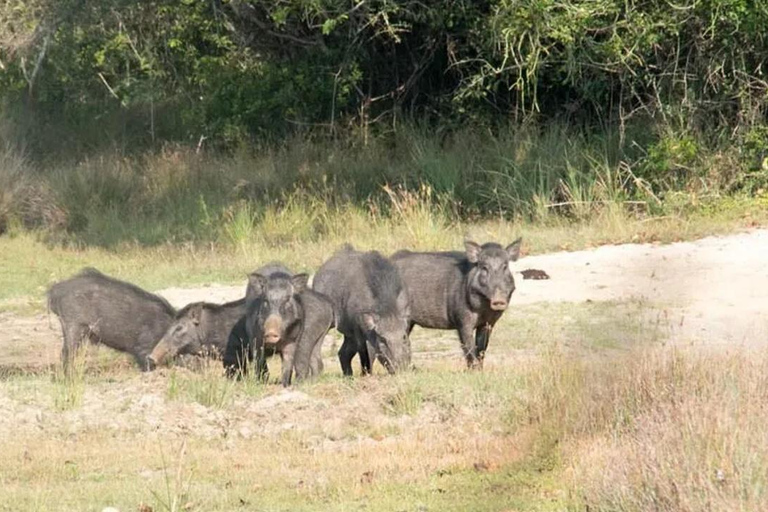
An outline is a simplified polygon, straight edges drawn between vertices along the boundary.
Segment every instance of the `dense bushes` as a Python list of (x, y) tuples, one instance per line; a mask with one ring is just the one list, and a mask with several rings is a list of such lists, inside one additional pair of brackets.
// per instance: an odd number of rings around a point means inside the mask
[(682, 190), (710, 196), (730, 192), (760, 193), (768, 187), (768, 82), (763, 75), (768, 48), (768, 4), (746, 0), (659, 2), (540, 0), (457, 2), (299, 0), (131, 1), (32, 0), (0, 6), (0, 95), (5, 111), (0, 133), (6, 154), (0, 178), (11, 184), (0, 193), (0, 223), (12, 218), (30, 226), (54, 225), (75, 233), (89, 233), (111, 218), (147, 230), (157, 221), (153, 233), (136, 234), (142, 240), (197, 238), (204, 224), (239, 201), (276, 202), (299, 189), (379, 210), (390, 203), (386, 190), (414, 190), (425, 184), (432, 199), (460, 218), (494, 214), (536, 217), (553, 211), (580, 219), (610, 201), (645, 213), (659, 207), (668, 191)]
[(539, 0), (422, 3), (396, 0), (361, 2), (334, 0), (135, 2), (124, 0), (92, 2), (7, 2), (0, 40), (4, 70), (0, 93), (7, 101), (23, 102), (44, 121), (55, 118), (80, 128), (116, 116), (141, 139), (186, 138), (195, 143), (202, 136), (229, 143), (250, 135), (281, 136), (299, 126), (319, 126), (332, 133), (349, 125), (394, 127), (402, 115), (451, 126), (468, 120), (491, 126), (540, 117), (589, 126), (611, 124), (622, 128), (631, 117), (645, 117), (679, 130), (704, 131), (710, 138), (729, 138), (735, 127), (765, 125), (767, 87), (762, 68), (768, 51), (768, 4), (743, 0), (684, 0), (678, 3), (654, 2)]

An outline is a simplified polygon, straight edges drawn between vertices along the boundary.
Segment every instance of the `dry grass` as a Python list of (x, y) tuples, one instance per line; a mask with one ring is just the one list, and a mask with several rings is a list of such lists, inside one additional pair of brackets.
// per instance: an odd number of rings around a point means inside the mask
[(623, 361), (618, 369), (591, 373), (584, 400), (575, 407), (581, 411), (570, 427), (574, 440), (570, 453), (574, 495), (588, 510), (613, 511), (641, 511), (766, 510), (768, 506), (768, 428), (764, 419), (768, 408), (768, 353), (702, 354), (662, 351)]
[[(99, 510), (108, 505), (135, 511), (143, 504), (157, 510), (488, 510), (670, 511), (764, 510), (767, 505), (768, 431), (764, 420), (768, 405), (768, 352), (703, 352), (652, 345), (663, 333), (651, 327), (640, 333), (635, 313), (642, 304), (604, 304), (604, 323), (593, 323), (595, 305), (563, 305), (554, 310), (520, 312), (545, 331), (545, 340), (516, 320), (517, 331), (499, 329), (484, 372), (465, 372), (454, 337), (421, 330), (414, 344), (430, 349), (414, 353), (419, 370), (390, 377), (380, 372), (369, 378), (343, 379), (330, 346), (325, 351), (327, 372), (316, 382), (304, 383), (287, 392), (272, 384), (224, 381), (216, 364), (195, 371), (176, 369), (140, 374), (118, 361), (86, 375), (82, 401), (62, 411), (55, 403), (57, 384), (46, 375), (10, 375), (0, 385), (0, 407), (10, 412), (0, 420), (0, 510)], [(592, 340), (611, 323), (613, 343)], [(561, 316), (572, 318), (566, 331)]]

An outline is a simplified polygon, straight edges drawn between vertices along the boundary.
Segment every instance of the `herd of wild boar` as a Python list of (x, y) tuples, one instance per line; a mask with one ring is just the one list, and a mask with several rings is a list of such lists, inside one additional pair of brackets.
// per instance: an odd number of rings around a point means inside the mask
[(322, 373), (321, 347), (325, 336), (333, 326), (345, 337), (338, 353), (343, 375), (352, 375), (352, 359), (358, 354), (363, 373), (370, 373), (374, 358), (391, 373), (410, 366), (411, 352), (409, 335), (414, 325), (428, 328), (457, 330), (468, 367), (482, 367), (492, 328), (505, 311), (515, 287), (510, 263), (519, 259), (521, 238), (506, 247), (495, 243), (477, 244), (467, 240), (464, 252), (423, 252), (399, 251), (388, 258), (375, 251), (361, 252), (346, 244), (316, 271), (310, 288), (308, 274), (294, 274), (282, 264), (268, 264), (249, 275), (244, 299), (222, 304), (196, 302), (176, 311), (165, 299), (88, 267), (70, 279), (54, 284), (48, 291), (49, 308), (60, 318), (63, 334), (62, 360), (66, 370), (71, 366), (73, 354), (85, 339), (131, 354), (142, 369), (150, 370), (183, 354), (212, 355), (221, 358), (228, 376), (242, 376), (252, 365), (261, 377), (268, 378), (266, 357), (278, 352), (282, 360), (281, 384), (288, 387), (293, 377), (300, 380)]

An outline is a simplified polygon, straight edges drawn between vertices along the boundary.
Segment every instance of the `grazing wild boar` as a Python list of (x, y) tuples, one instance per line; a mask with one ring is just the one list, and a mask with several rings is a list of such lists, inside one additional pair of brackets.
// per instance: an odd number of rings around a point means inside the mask
[(154, 348), (148, 359), (150, 365), (161, 365), (167, 360), (176, 356), (188, 354), (197, 355), (208, 355), (219, 357), (225, 352), (230, 333), (238, 320), (244, 317), (245, 313), (245, 298), (224, 304), (215, 304), (203, 302), (198, 302), (187, 305), (177, 313), (174, 321)]
[(323, 370), (320, 354), (323, 338), (333, 324), (333, 307), (328, 298), (307, 288), (308, 275), (304, 274), (292, 275), (284, 266), (270, 265), (250, 274), (246, 295), (246, 319), (234, 328), (225, 356), (225, 364), (229, 369), (238, 364), (242, 370), (244, 361), (256, 358), (259, 374), (265, 376), (267, 371), (266, 355), (276, 352), (281, 356), (282, 364), (281, 383), (285, 386), (290, 385), (294, 371), (298, 380), (319, 374)]
[(414, 325), (439, 329), (457, 329), (468, 367), (482, 366), (492, 328), (507, 308), (515, 286), (510, 264), (519, 258), (521, 238), (504, 248), (495, 242), (482, 245), (469, 241), (465, 242), (465, 252), (440, 252), (422, 253), (401, 251), (393, 255), (391, 259), (399, 271), (408, 291), (410, 300), (410, 330)]
[(142, 369), (148, 370), (147, 358), (156, 344), (163, 336), (174, 319), (175, 310), (167, 301), (132, 284), (109, 277), (92, 268), (86, 268), (73, 277), (55, 284), (48, 291), (48, 306), (59, 318), (63, 333), (62, 360), (66, 371), (70, 367), (73, 355), (83, 340), (99, 343), (120, 351), (130, 353)]
[(359, 355), (363, 374), (371, 373), (371, 358), (376, 358), (391, 373), (409, 366), (411, 357), (408, 329), (409, 302), (407, 293), (397, 269), (391, 262), (376, 251), (360, 252), (348, 245), (339, 251), (320, 267), (313, 279), (313, 289), (328, 296), (333, 302), (338, 330), (344, 335), (344, 341), (338, 353), (343, 373), (352, 376), (351, 362), (355, 354)]

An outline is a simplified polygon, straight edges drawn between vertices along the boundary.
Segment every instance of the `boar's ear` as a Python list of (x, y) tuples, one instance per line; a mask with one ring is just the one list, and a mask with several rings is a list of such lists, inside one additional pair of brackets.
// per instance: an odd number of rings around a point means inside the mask
[(257, 273), (253, 273), (248, 276), (248, 288), (252, 290), (258, 295), (262, 294), (267, 284), (267, 277), (261, 274)]
[(522, 238), (519, 238), (506, 247), (506, 251), (509, 255), (510, 261), (515, 262), (519, 257), (522, 240)]
[(291, 279), (291, 283), (294, 288), (294, 293), (300, 293), (306, 290), (308, 286), (308, 282), (309, 274), (304, 273), (294, 275)]
[(190, 317), (194, 325), (199, 325), (201, 320), (202, 315), (203, 305), (201, 304), (195, 304), (190, 310)]
[(469, 262), (473, 264), (477, 263), (481, 251), (481, 247), (476, 243), (472, 241), (467, 240), (464, 244), (465, 245), (466, 255)]
[(372, 331), (376, 328), (377, 320), (377, 316), (372, 313), (363, 313), (361, 316), (362, 322), (367, 331)]

